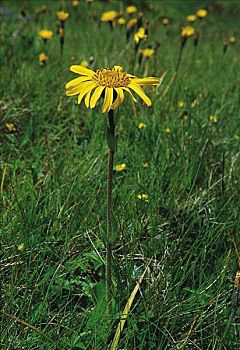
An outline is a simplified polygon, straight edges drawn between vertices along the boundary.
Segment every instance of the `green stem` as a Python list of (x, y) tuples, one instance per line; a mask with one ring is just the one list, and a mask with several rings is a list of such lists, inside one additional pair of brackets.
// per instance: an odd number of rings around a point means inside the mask
[[(108, 160), (108, 169), (107, 192), (107, 226), (106, 249), (106, 292), (107, 304), (108, 314), (111, 315), (112, 303), (112, 245), (111, 241), (113, 229), (112, 218), (113, 213), (112, 204), (112, 191), (113, 173), (113, 169), (114, 155), (115, 147), (109, 147)], [(114, 144), (115, 134), (115, 126), (114, 119), (113, 110), (110, 110), (108, 114), (108, 123), (109, 121), (108, 130), (108, 136), (112, 139)]]

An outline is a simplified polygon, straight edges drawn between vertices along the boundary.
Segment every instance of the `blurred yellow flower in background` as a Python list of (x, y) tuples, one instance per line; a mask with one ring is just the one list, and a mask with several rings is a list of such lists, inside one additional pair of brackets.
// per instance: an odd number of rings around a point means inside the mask
[(101, 17), (101, 21), (106, 22), (112, 22), (117, 16), (118, 18), (119, 13), (115, 11), (111, 10), (112, 11), (107, 11), (103, 13)]
[(120, 17), (117, 22), (119, 25), (124, 25), (126, 22), (125, 18), (121, 17)]
[(191, 22), (195, 22), (197, 18), (197, 16), (195, 15), (189, 15), (186, 17), (187, 21)]
[(168, 25), (170, 22), (169, 18), (164, 17), (164, 19), (163, 17), (161, 21), (163, 25)]
[(16, 131), (16, 128), (14, 124), (10, 122), (8, 123), (5, 124), (5, 125), (8, 130), (8, 131), (12, 132)]
[(166, 133), (171, 133), (171, 129), (169, 128), (165, 128), (164, 131)]
[(139, 31), (135, 33), (134, 36), (134, 40), (137, 45), (140, 41), (141, 40), (146, 40), (147, 38), (147, 34), (145, 32), (145, 28), (143, 27), (141, 27), (137, 30)]
[(236, 42), (236, 37), (235, 36), (231, 36), (228, 38), (228, 42), (231, 44), (237, 43)]
[(186, 26), (182, 28), (181, 35), (183, 38), (187, 38), (193, 35), (195, 31), (196, 30), (192, 27), (190, 26)]
[(137, 23), (137, 18), (131, 18), (127, 23), (127, 27), (128, 29), (132, 29)]
[(183, 101), (178, 101), (178, 106), (179, 108), (183, 108), (185, 104), (185, 102)]
[(74, 7), (74, 8), (78, 6), (79, 2), (78, 0), (72, 0), (72, 7)]
[(141, 86), (155, 86), (160, 83), (160, 79), (155, 77), (138, 78), (123, 71), (123, 68), (119, 66), (115, 66), (112, 68), (101, 68), (96, 70), (96, 72), (79, 65), (74, 65), (70, 67), (71, 71), (82, 76), (72, 80), (66, 84), (66, 95), (71, 96), (78, 95), (78, 104), (80, 104), (83, 99), (87, 108), (94, 108), (101, 95), (104, 96), (104, 100), (102, 109), (103, 113), (107, 112), (111, 109), (113, 110), (119, 107), (124, 100), (124, 92), (126, 91), (134, 102), (138, 102), (130, 90), (131, 88), (146, 104), (147, 106), (151, 106), (152, 103), (150, 99), (144, 92)]
[(206, 9), (200, 9), (196, 12), (196, 16), (199, 18), (203, 18), (207, 16), (208, 12)]
[(149, 163), (148, 162), (144, 162), (143, 165), (144, 168), (148, 168), (149, 167)]
[(138, 11), (136, 6), (132, 5), (130, 7), (129, 5), (126, 9), (126, 12), (129, 14), (133, 14), (137, 12)]
[(115, 170), (118, 172), (124, 171), (122, 170), (126, 169), (126, 164), (124, 163), (123, 163), (116, 165), (115, 168)]
[(137, 197), (139, 199), (146, 202), (149, 202), (149, 196), (146, 194), (138, 194)]
[(49, 30), (45, 29), (41, 30), (38, 32), (38, 33), (40, 37), (44, 40), (48, 40), (52, 38), (53, 34), (53, 32)]
[(80, 63), (80, 66), (87, 68), (89, 65), (88, 61), (84, 60), (83, 59)]
[(209, 118), (210, 122), (215, 123), (217, 123), (218, 119), (219, 118), (215, 115), (210, 115)]
[(142, 129), (146, 127), (146, 124), (141, 122), (138, 124), (138, 129)]
[(48, 56), (44, 53), (40, 53), (38, 57), (39, 62), (42, 63), (46, 63), (48, 60)]
[(147, 57), (148, 58), (154, 55), (155, 51), (154, 49), (150, 48), (145, 48), (147, 49), (143, 49), (139, 51), (139, 55), (143, 57)]
[(65, 22), (69, 17), (69, 13), (62, 11), (58, 11), (57, 14), (57, 18), (60, 20), (58, 21)]

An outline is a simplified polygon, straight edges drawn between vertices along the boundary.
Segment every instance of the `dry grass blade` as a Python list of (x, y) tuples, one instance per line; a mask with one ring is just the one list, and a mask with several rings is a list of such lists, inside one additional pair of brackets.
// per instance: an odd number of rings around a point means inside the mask
[(116, 350), (118, 345), (119, 340), (129, 313), (131, 308), (131, 306), (139, 289), (144, 277), (151, 260), (145, 269), (136, 285), (129, 298), (126, 304), (120, 319), (111, 347), (111, 350)]

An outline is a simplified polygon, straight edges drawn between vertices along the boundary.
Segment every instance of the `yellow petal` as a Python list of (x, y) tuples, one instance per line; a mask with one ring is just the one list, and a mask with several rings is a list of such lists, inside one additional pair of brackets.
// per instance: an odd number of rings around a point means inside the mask
[(148, 77), (146, 78), (138, 78), (132, 79), (132, 82), (140, 85), (158, 85), (160, 83), (160, 79), (155, 77)]
[(77, 85), (90, 79), (92, 79), (88, 76), (82, 76), (84, 77), (79, 77), (68, 82), (65, 87), (66, 87), (66, 89), (70, 88), (71, 87), (77, 86)]
[(87, 108), (89, 108), (90, 96), (93, 89), (92, 89), (86, 94), (85, 99), (84, 101)]
[(91, 85), (89, 85), (84, 89), (81, 91), (78, 97), (78, 104), (80, 104), (84, 96), (90, 91), (96, 87), (95, 83), (91, 82)]
[(136, 104), (137, 102), (137, 101), (133, 94), (132, 93), (127, 87), (123, 87), (122, 89), (123, 89), (129, 93), (132, 99)]
[(91, 98), (90, 103), (90, 108), (94, 108), (95, 107), (97, 102), (101, 95), (103, 90), (104, 90), (105, 87), (104, 86), (100, 86), (96, 88)]
[(91, 70), (82, 66), (78, 65), (72, 65), (70, 68), (71, 71), (76, 73), (79, 74), (88, 76), (92, 77), (95, 74), (94, 71)]
[(103, 102), (102, 112), (104, 113), (109, 111), (112, 104), (113, 96), (113, 88), (106, 87), (105, 91), (104, 104)]
[(66, 94), (68, 96), (72, 96), (78, 94), (83, 91), (84, 91), (84, 89), (93, 84), (95, 85), (96, 84), (92, 81), (88, 81), (81, 83), (81, 84), (74, 87), (71, 87), (67, 89)]
[(117, 97), (111, 107), (112, 110), (113, 108), (113, 110), (117, 108), (122, 103), (124, 99), (124, 94), (122, 88), (115, 88), (115, 90), (117, 93)]
[(136, 92), (142, 99), (147, 105), (148, 107), (151, 106), (152, 103), (148, 96), (144, 93), (143, 89), (138, 85), (133, 83), (132, 81), (128, 86), (130, 88)]

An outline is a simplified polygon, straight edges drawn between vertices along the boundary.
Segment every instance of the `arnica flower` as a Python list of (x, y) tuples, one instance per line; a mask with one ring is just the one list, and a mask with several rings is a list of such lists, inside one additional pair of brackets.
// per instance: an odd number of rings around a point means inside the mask
[(168, 134), (171, 133), (171, 129), (170, 128), (166, 128), (165, 127), (164, 132)]
[(137, 18), (131, 18), (127, 23), (127, 29), (132, 30), (130, 29), (134, 28), (138, 21)]
[(74, 8), (78, 6), (79, 2), (78, 0), (72, 0), (72, 7)]
[(143, 163), (143, 167), (146, 168), (150, 167), (149, 166), (149, 161), (148, 163), (147, 161)]
[(138, 11), (136, 6), (132, 5), (130, 7), (129, 5), (126, 9), (126, 12), (129, 14), (133, 14), (137, 12)]
[(113, 22), (113, 21), (117, 16), (118, 18), (119, 13), (115, 11), (111, 10), (113, 11), (107, 11), (102, 14), (101, 19), (102, 22)]
[(138, 129), (144, 129), (146, 126), (146, 124), (141, 122), (138, 124)]
[(88, 61), (86, 60), (82, 60), (80, 63), (81, 66), (87, 68), (89, 65)]
[(149, 198), (147, 194), (138, 194), (137, 197), (139, 199), (146, 202), (149, 202)]
[(169, 18), (165, 17), (164, 18), (163, 17), (161, 21), (164, 26), (165, 26), (169, 25), (170, 21)]
[(145, 33), (145, 29), (144, 27), (140, 27), (138, 30), (138, 32), (136, 32), (134, 36), (134, 40), (136, 44), (140, 44), (138, 43), (142, 40), (146, 40), (147, 38), (147, 34)]
[(140, 56), (148, 58), (154, 55), (155, 51), (154, 49), (150, 48), (145, 48), (147, 49), (143, 49), (139, 51), (139, 54)]
[(118, 172), (120, 172), (126, 169), (126, 164), (124, 163), (120, 163), (122, 164), (119, 164), (115, 166), (115, 170)]
[(178, 106), (179, 108), (183, 108), (185, 104), (185, 102), (183, 101), (178, 101)]
[(84, 67), (77, 65), (70, 66), (71, 71), (82, 76), (72, 80), (66, 84), (66, 95), (71, 96), (78, 95), (78, 104), (80, 104), (83, 99), (87, 108), (94, 108), (101, 95), (104, 96), (104, 100), (102, 108), (103, 113), (109, 112), (111, 108), (113, 110), (120, 106), (124, 99), (124, 91), (128, 92), (133, 101), (137, 102), (130, 89), (134, 91), (146, 104), (147, 106), (151, 106), (152, 102), (144, 92), (141, 86), (149, 85), (150, 86), (155, 86), (160, 83), (160, 79), (155, 77), (138, 78), (123, 71), (123, 68), (119, 66), (115, 66), (112, 68), (105, 68), (97, 69), (96, 72)]
[(231, 44), (235, 44), (236, 42), (236, 37), (232, 36), (231, 36), (228, 38), (228, 42)]
[(69, 18), (69, 13), (62, 11), (58, 11), (57, 13), (57, 17), (59, 21), (64, 22)]
[(182, 28), (181, 35), (183, 38), (187, 38), (193, 35), (195, 31), (196, 30), (192, 27), (190, 26), (186, 26)]
[(9, 132), (13, 132), (16, 131), (16, 128), (14, 124), (10, 122), (8, 123), (5, 124), (5, 125)]
[(53, 32), (49, 30), (45, 29), (41, 30), (38, 32), (38, 33), (41, 38), (45, 41), (51, 39), (53, 35)]
[(209, 121), (213, 123), (217, 123), (218, 119), (219, 118), (215, 115), (210, 115), (209, 117)]
[(38, 57), (39, 63), (41, 64), (45, 64), (48, 60), (48, 56), (44, 53), (40, 53)]
[(124, 25), (126, 22), (125, 18), (121, 17), (120, 17), (117, 22), (119, 25)]
[(196, 16), (201, 19), (207, 16), (208, 12), (206, 9), (200, 9), (196, 12)]
[(195, 15), (188, 15), (186, 18), (188, 22), (195, 22), (197, 18), (197, 16)]

